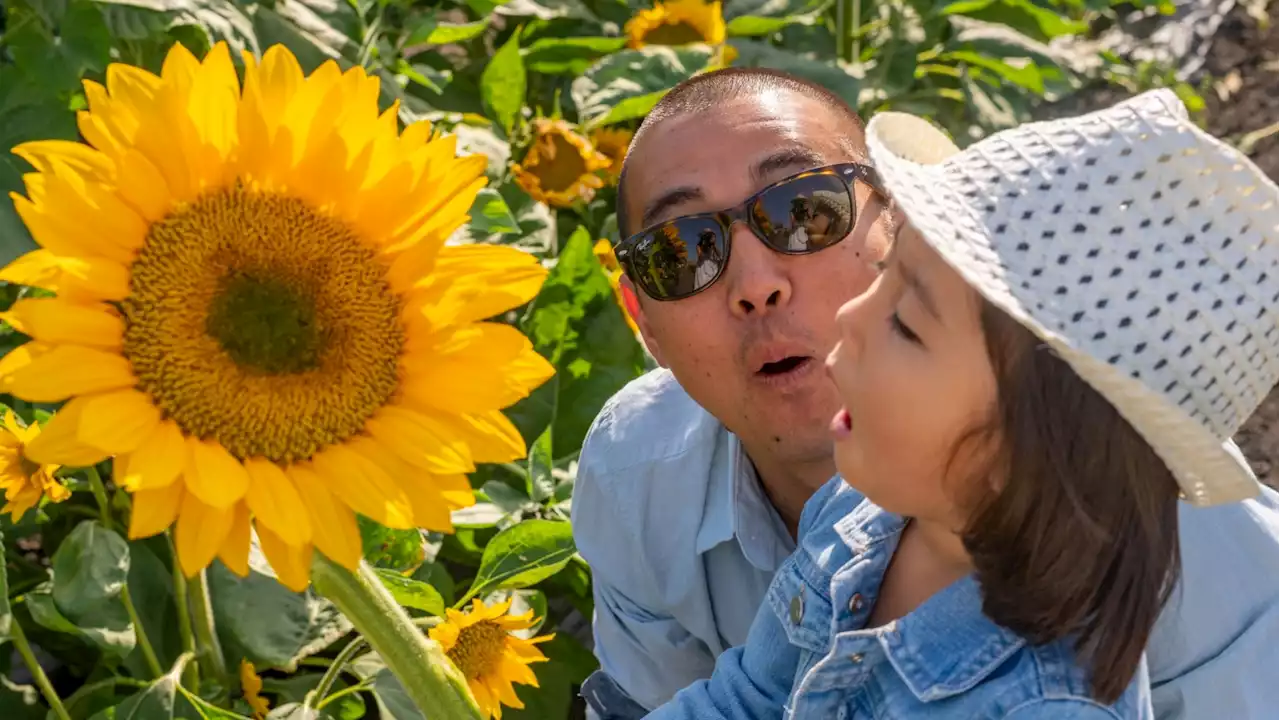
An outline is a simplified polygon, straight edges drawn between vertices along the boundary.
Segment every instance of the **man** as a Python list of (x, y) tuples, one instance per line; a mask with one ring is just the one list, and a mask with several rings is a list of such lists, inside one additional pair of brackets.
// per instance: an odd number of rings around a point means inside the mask
[[(576, 542), (594, 572), (596, 653), (602, 668), (582, 689), (594, 711), (607, 719), (639, 717), (694, 680), (709, 676), (719, 653), (743, 641), (776, 569), (794, 548), (794, 533), (803, 504), (834, 472), (828, 428), (838, 404), (820, 364), (835, 341), (835, 309), (867, 288), (889, 239), (886, 203), (862, 161), (862, 123), (842, 101), (821, 88), (770, 70), (733, 69), (696, 77), (673, 90), (655, 107), (634, 138), (619, 187), (618, 222), (623, 238), (661, 222), (668, 236), (720, 227), (727, 262), (709, 282), (663, 283), (651, 275), (626, 284), (645, 343), (663, 368), (632, 382), (605, 406), (583, 445), (573, 511)], [(1184, 575), (1147, 648), (1158, 718), (1275, 718), (1277, 710), (1279, 541), (1276, 495), (1268, 490), (1253, 501), (1207, 509), (1182, 508), (1180, 515)], [(833, 166), (851, 173), (851, 217), (837, 220), (843, 239), (808, 245), (805, 254), (789, 254), (788, 228), (766, 243), (789, 219), (790, 201), (775, 193), (744, 208), (742, 204), (765, 187), (801, 172)], [(819, 174), (789, 189), (812, 198), (832, 189), (829, 175)], [(617, 249), (624, 265), (641, 261), (641, 250), (624, 243)]]

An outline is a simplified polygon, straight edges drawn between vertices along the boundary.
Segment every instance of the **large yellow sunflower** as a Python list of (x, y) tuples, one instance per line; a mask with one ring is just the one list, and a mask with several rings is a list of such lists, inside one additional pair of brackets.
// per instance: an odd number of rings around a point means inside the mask
[(626, 23), (625, 31), (629, 48), (638, 49), (647, 45), (678, 46), (696, 43), (719, 45), (726, 41), (726, 27), (721, 2), (705, 2), (701, 0), (671, 0), (667, 2), (656, 2), (652, 8), (641, 10)]
[(179, 44), (168, 53), (160, 77), (124, 64), (108, 67), (105, 87), (87, 81), (88, 109), (77, 118), (87, 144), (55, 141), (27, 143), (14, 150), (35, 167), (14, 204), (40, 246), (0, 272), (0, 279), (53, 289), (58, 297), (20, 300), (7, 319), (34, 340), (0, 359), (0, 390), (37, 403), (69, 400), (26, 450), (33, 462), (83, 466), (116, 455), (114, 480), (134, 494), (130, 536), (152, 536), (174, 525), (181, 568), (194, 575), (218, 556), (234, 571), (247, 574), (251, 525), (282, 583), (296, 590), (307, 586), (313, 546), (344, 567), (356, 568), (362, 554), (355, 512), (393, 528), (450, 529), (450, 510), (472, 502), (467, 474), (477, 463), (522, 458), (525, 444), (499, 409), (521, 399), (554, 371), (511, 326), (479, 321), (530, 300), (546, 275), (533, 256), (500, 246), (444, 247), (483, 185), (484, 157), (456, 157), (456, 138), (436, 135), (425, 122), (398, 131), (396, 107), (378, 114), (379, 83), (358, 67), (343, 72), (331, 61), (305, 77), (292, 53), (276, 45), (259, 62), (246, 54), (243, 89), (224, 43), (201, 62)]
[(514, 691), (513, 682), (538, 687), (537, 678), (528, 665), (547, 660), (536, 644), (552, 639), (552, 635), (525, 639), (512, 635), (512, 631), (529, 629), (533, 623), (533, 610), (520, 615), (509, 615), (510, 599), (487, 607), (480, 599), (473, 599), (471, 608), (464, 612), (448, 609), (445, 621), (429, 630), (429, 637), (438, 643), (465, 678), (482, 712), (490, 717), (501, 719), (503, 704), (517, 709), (525, 707)]
[(56, 503), (66, 500), (72, 494), (54, 475), (59, 468), (57, 464), (40, 464), (30, 461), (23, 452), (28, 443), (40, 434), (40, 427), (34, 423), (26, 427), (20, 426), (11, 410), (6, 410), (3, 428), (0, 428), (0, 489), (4, 490), (6, 503), (0, 512), (9, 513), (13, 522), (17, 522), (27, 511), (34, 507), (45, 497)]
[(603, 181), (596, 173), (612, 166), (612, 160), (594, 148), (588, 140), (577, 132), (565, 120), (540, 118), (534, 121), (534, 141), (523, 160), (511, 167), (517, 184), (535, 200), (557, 207), (570, 207), (577, 201), (590, 202), (596, 189), (603, 187)]
[(598, 151), (610, 159), (611, 164), (607, 169), (607, 173), (611, 180), (616, 182), (622, 170), (623, 164), (628, 151), (633, 132), (624, 128), (603, 128), (595, 131), (591, 137), (591, 143)]
[(623, 271), (608, 239), (600, 239), (593, 248), (593, 252), (605, 272), (614, 293), (617, 304), (633, 333), (639, 334), (638, 327), (627, 307), (621, 284)]

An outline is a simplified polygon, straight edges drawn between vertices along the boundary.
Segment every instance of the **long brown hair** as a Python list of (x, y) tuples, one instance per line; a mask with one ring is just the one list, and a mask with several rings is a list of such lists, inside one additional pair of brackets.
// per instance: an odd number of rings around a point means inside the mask
[(1167, 466), (1119, 412), (1028, 330), (985, 301), (980, 316), (999, 390), (993, 423), (980, 433), (995, 441), (998, 485), (974, 499), (969, 523), (962, 536), (983, 592), (983, 610), (989, 617), (1035, 644), (1073, 638), (1080, 662), (1091, 671), (1091, 692), (1099, 702), (1115, 703), (1135, 674), (1152, 628), (1178, 577), (1177, 484)]

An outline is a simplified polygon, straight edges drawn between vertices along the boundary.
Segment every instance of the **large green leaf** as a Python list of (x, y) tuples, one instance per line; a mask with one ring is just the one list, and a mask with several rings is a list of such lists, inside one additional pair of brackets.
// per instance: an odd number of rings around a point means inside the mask
[(181, 680), (182, 667), (176, 666), (144, 690), (133, 695), (118, 705), (101, 711), (93, 715), (91, 720), (172, 720), (174, 713), (175, 699), (178, 685)]
[(16, 66), (0, 64), (0, 265), (6, 265), (22, 254), (37, 247), (16, 212), (9, 196), (10, 191), (24, 192), (21, 175), (32, 170), (27, 163), (11, 153), (9, 149), (25, 141), (40, 139), (74, 139), (76, 135), (74, 116), (51, 88), (41, 83)]
[(34, 620), (48, 629), (80, 636), (111, 657), (122, 658), (133, 650), (136, 642), (135, 633), (121, 598), (129, 572), (130, 560), (128, 544), (117, 534), (104, 528), (95, 521), (80, 522), (60, 545), (53, 558), (53, 579), (46, 591), (42, 588), (27, 595), (27, 603)]
[(997, 23), (1028, 35), (1040, 41), (1047, 41), (1059, 36), (1079, 34), (1088, 30), (1088, 23), (1072, 20), (1057, 12), (1039, 7), (1029, 0), (957, 0), (938, 10), (940, 15), (965, 15), (980, 20)]
[(242, 580), (217, 562), (209, 570), (209, 581), (216, 624), (226, 652), (232, 659), (241, 653), (258, 667), (277, 667), (292, 672), (300, 660), (325, 648), (350, 630), (351, 625), (333, 605), (310, 589), (302, 593), (290, 592), (272, 576), (259, 549), (253, 546), (250, 556), (251, 574)]
[(594, 64), (572, 83), (570, 93), (581, 120), (590, 123), (605, 116), (615, 106), (627, 99), (670, 89), (705, 68), (714, 55), (713, 49), (705, 45), (691, 45), (679, 48), (656, 46), (625, 50), (605, 57)]
[(416, 567), (424, 561), (423, 533), (417, 529), (397, 530), (390, 529), (360, 515), (358, 520), (361, 533), (364, 556), (372, 566), (397, 570), (408, 570)]
[(513, 35), (491, 58), (483, 71), (480, 88), (483, 102), (491, 117), (509, 133), (525, 102), (526, 84), (526, 73), (521, 57), (517, 33)]
[(469, 213), (471, 217), (470, 232), (473, 239), (477, 241), (487, 240), (495, 236), (518, 233), (520, 228), (517, 220), (503, 197), (495, 190), (487, 188), (480, 191)]
[(532, 519), (517, 524), (499, 533), (486, 545), (479, 569), (470, 591), (471, 595), (481, 595), (498, 589), (528, 587), (556, 573), (568, 563), (576, 551), (570, 523), (566, 522)]
[(538, 39), (524, 50), (524, 64), (531, 71), (546, 74), (561, 74), (578, 75), (588, 69), (592, 63), (604, 56), (621, 50), (625, 45), (625, 38), (591, 37), (578, 38), (570, 37), (557, 37)]
[(644, 352), (623, 317), (613, 290), (593, 252), (593, 238), (580, 226), (572, 235), (534, 303), (534, 310), (522, 326), (539, 352), (557, 367), (557, 375), (508, 412), (529, 442), (537, 439), (549, 426), (552, 431), (551, 456), (555, 461), (575, 454), (602, 404), (644, 369)]
[[(156, 553), (163, 553), (167, 558), (169, 549), (163, 537), (129, 543), (130, 563), (128, 579), (131, 596), (149, 641), (162, 664), (173, 663), (182, 652), (181, 637), (175, 622), (177, 606), (173, 596), (172, 577), (166, 564)], [(140, 647), (136, 649), (125, 661), (127, 669), (141, 677), (149, 676), (149, 670)]]
[(444, 601), (439, 592), (433, 587), (426, 583), (387, 569), (376, 569), (375, 572), (384, 586), (396, 601), (400, 605), (423, 611), (431, 615), (440, 616), (444, 614)]
[(733, 40), (729, 43), (737, 50), (738, 56), (733, 63), (735, 67), (762, 67), (784, 71), (814, 82), (836, 94), (852, 107), (858, 107), (861, 84), (857, 77), (834, 62), (814, 59), (758, 41), (748, 40)]
[(37, 689), (29, 685), (20, 685), (13, 682), (6, 676), (0, 675), (0, 718), (7, 720), (44, 720), (47, 710), (40, 699), (40, 695)]

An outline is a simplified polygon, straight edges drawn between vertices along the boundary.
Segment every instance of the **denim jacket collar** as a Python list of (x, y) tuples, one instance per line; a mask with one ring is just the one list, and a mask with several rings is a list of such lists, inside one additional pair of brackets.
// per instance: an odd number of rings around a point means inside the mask
[[(979, 684), (1009, 657), (1025, 645), (1025, 641), (1011, 631), (996, 624), (983, 613), (981, 589), (973, 575), (968, 575), (940, 591), (907, 615), (884, 628), (878, 639), (894, 669), (919, 700), (928, 702), (960, 694)], [(865, 553), (893, 553), (897, 546), (896, 537), (907, 524), (902, 517), (887, 511), (864, 499), (855, 510), (834, 523), (836, 532), (856, 558)], [(893, 542), (881, 542), (892, 537)]]

